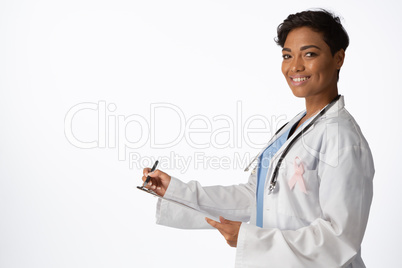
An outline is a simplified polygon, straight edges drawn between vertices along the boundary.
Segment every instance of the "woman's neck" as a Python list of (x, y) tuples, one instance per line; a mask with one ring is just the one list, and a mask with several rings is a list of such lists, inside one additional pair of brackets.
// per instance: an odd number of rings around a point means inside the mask
[(306, 114), (303, 119), (307, 119), (315, 115), (333, 100), (338, 96), (338, 94), (337, 90), (330, 93), (332, 94), (327, 94), (323, 96), (317, 96), (307, 97), (305, 98), (306, 110)]

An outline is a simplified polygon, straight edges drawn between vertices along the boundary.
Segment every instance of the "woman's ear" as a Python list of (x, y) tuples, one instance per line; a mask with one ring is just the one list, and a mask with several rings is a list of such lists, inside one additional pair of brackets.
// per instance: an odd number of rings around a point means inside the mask
[(344, 49), (340, 49), (339, 51), (335, 53), (334, 57), (336, 66), (338, 70), (340, 70), (343, 64), (345, 56), (345, 52)]

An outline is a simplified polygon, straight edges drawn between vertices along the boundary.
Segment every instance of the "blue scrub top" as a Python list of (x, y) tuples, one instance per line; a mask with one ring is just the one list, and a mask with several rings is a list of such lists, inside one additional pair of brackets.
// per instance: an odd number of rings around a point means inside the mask
[[(291, 127), (286, 131), (269, 146), (267, 147), (261, 155), (259, 160), (257, 178), (257, 187), (256, 191), (257, 207), (257, 212), (256, 225), (262, 228), (263, 226), (263, 211), (264, 195), (264, 191), (267, 174), (271, 159), (288, 139), (289, 133), (293, 127)], [(302, 124), (299, 128), (309, 121), (309, 119)], [(297, 126), (298, 122), (295, 123)]]
[(265, 150), (260, 156), (258, 168), (256, 197), (257, 199), (257, 214), (256, 225), (263, 228), (263, 211), (264, 191), (266, 178), (271, 159), (281, 147), (287, 140), (291, 128), (290, 128), (270, 145)]

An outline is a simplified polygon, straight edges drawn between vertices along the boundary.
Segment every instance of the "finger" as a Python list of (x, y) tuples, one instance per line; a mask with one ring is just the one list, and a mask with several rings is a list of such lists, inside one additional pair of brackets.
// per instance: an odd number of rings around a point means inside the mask
[[(236, 247), (237, 245), (237, 235), (233, 235), (233, 231), (231, 228), (234, 228), (230, 225), (224, 224), (225, 223), (220, 223), (211, 219), (207, 218), (205, 218), (208, 223), (219, 231), (222, 235), (228, 244), (232, 247)], [(224, 221), (225, 219), (222, 217), (220, 217), (220, 221)], [(225, 229), (229, 228), (228, 230)]]
[(157, 194), (163, 197), (164, 196), (166, 191), (161, 187), (156, 187), (155, 191), (154, 189), (153, 191)]
[(161, 179), (159, 175), (162, 173), (158, 170), (156, 170), (152, 172), (150, 168), (144, 168), (143, 171), (144, 173), (142, 179), (145, 182), (148, 178), (149, 177), (150, 179), (147, 185), (148, 186), (152, 188), (151, 186), (154, 185), (156, 189), (156, 187), (160, 187), (162, 183), (161, 184)]
[(211, 225), (213, 227), (217, 229), (222, 235), (226, 240), (227, 233), (223, 230), (222, 231), (222, 226), (221, 226), (222, 224), (218, 222), (206, 217), (205, 220), (206, 218), (207, 223)]
[(219, 230), (219, 231), (223, 230), (222, 231), (226, 228), (224, 228), (224, 224), (221, 223), (211, 219), (207, 217), (205, 218), (208, 223), (213, 227)]
[(163, 187), (164, 183), (166, 180), (166, 174), (159, 170), (155, 170), (155, 171), (148, 173), (148, 175), (151, 179), (152, 183), (155, 187)]
[(151, 168), (147, 168), (149, 167), (143, 169), (143, 175), (146, 177), (151, 170)]
[(152, 184), (161, 186), (159, 185), (161, 184), (160, 181), (159, 173), (160, 172), (156, 173), (157, 170), (151, 172), (149, 168), (148, 170), (144, 169), (144, 172), (147, 172), (143, 174), (143, 176), (142, 180), (144, 181), (148, 179), (148, 177), (150, 178), (149, 183), (152, 182)]
[(204, 219), (208, 222), (207, 223), (211, 225), (212, 227), (217, 228), (217, 223), (219, 223), (207, 217)]
[(149, 176), (153, 178), (160, 178), (163, 173), (158, 169), (155, 170), (151, 172), (151, 170), (149, 170), (149, 173), (148, 171), (147, 176)]
[(221, 223), (226, 224), (236, 225), (240, 225), (243, 223), (239, 221), (234, 221), (228, 220), (224, 218), (221, 216), (219, 218)]
[[(145, 188), (155, 191), (158, 186), (159, 188), (159, 184), (158, 181), (152, 178), (148, 181), (147, 185), (143, 185)], [(143, 176), (142, 179), (145, 184), (145, 180), (146, 181), (148, 177)]]
[(148, 177), (144, 175), (142, 178), (142, 181), (146, 182), (145, 181), (147, 178)]
[[(148, 176), (143, 176), (142, 179), (143, 183), (144, 182), (148, 179)], [(155, 179), (154, 181), (151, 177), (148, 183), (151, 183), (151, 181), (153, 185), (155, 183)]]
[(238, 230), (242, 223), (243, 222), (236, 221), (232, 221), (225, 219), (221, 216), (219, 218), (221, 222), (220, 223), (211, 219), (207, 218), (206, 218), (208, 223), (212, 226), (220, 231), (221, 233), (230, 234), (236, 233), (236, 230)]
[(221, 223), (226, 223), (226, 224), (230, 223), (230, 221), (225, 219), (224, 217), (220, 216), (219, 219)]

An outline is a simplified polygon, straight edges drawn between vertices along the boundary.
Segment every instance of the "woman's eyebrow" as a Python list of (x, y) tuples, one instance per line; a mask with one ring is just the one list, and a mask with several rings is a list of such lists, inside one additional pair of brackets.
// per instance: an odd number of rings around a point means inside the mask
[(317, 46), (313, 45), (308, 45), (306, 46), (302, 46), (300, 49), (300, 51), (306, 50), (310, 48), (315, 48), (320, 50), (321, 49)]
[[(303, 51), (311, 48), (315, 48), (321, 50), (318, 46), (312, 45), (308, 45), (306, 46), (302, 46), (300, 49), (300, 51)], [(292, 52), (291, 51), (291, 49), (289, 48), (283, 48), (282, 51)]]

